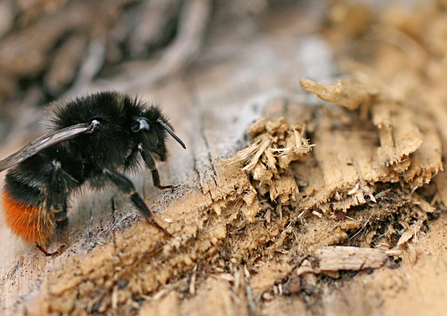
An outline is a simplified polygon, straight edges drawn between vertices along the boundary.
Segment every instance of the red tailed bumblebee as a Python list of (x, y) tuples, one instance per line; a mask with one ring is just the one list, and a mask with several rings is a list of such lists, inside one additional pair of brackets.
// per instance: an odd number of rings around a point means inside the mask
[[(67, 212), (69, 196), (79, 188), (86, 185), (94, 189), (101, 189), (109, 183), (115, 185), (124, 197), (129, 197), (133, 204), (148, 221), (167, 234), (169, 234), (151, 218), (152, 213), (136, 191), (132, 183), (122, 172), (136, 170), (144, 164), (151, 172), (154, 186), (160, 189), (172, 188), (172, 186), (162, 186), (153, 155), (156, 154), (162, 162), (167, 160), (166, 138), (168, 133), (185, 149), (184, 143), (175, 135), (171, 126), (159, 108), (155, 106), (148, 106), (139, 100), (117, 92), (101, 92), (67, 102), (54, 103), (49, 120), (52, 130), (0, 162), (0, 172), (9, 169), (6, 175), (2, 200), (6, 223), (13, 233), (29, 243), (34, 243), (47, 256), (57, 255), (63, 252), (68, 244), (68, 219)], [(56, 252), (49, 253), (45, 249), (55, 237), (60, 246)]]

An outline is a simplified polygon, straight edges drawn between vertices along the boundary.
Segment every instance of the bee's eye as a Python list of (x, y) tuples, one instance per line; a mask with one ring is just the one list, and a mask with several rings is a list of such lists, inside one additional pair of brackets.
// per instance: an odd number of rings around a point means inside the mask
[(145, 118), (137, 117), (139, 118), (135, 118), (134, 121), (133, 125), (131, 126), (131, 130), (134, 132), (138, 132), (142, 130), (149, 130), (150, 128), (149, 124)]

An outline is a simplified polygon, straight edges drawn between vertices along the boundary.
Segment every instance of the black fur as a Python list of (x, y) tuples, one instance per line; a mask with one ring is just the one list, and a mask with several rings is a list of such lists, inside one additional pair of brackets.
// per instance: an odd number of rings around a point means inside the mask
[[(154, 185), (161, 189), (173, 187), (171, 186), (161, 187), (158, 173), (151, 153), (155, 153), (163, 162), (167, 157), (166, 140), (170, 126), (167, 119), (158, 107), (149, 106), (137, 99), (115, 92), (102, 92), (77, 99), (67, 103), (60, 102), (53, 105), (49, 121), (52, 130), (56, 131), (80, 123), (99, 122), (92, 132), (81, 133), (69, 139), (39, 151), (9, 170), (6, 176), (5, 189), (9, 196), (20, 203), (40, 207), (46, 206), (56, 224), (56, 235), (58, 235), (58, 222), (65, 230), (67, 225), (67, 202), (73, 191), (86, 184), (94, 188), (101, 188), (107, 183), (115, 183), (121, 191), (131, 198), (135, 205), (146, 218), (150, 218), (150, 211), (134, 190), (130, 180), (117, 182), (117, 178), (124, 177), (118, 172), (135, 171), (144, 164), (152, 171)], [(169, 131), (184, 148), (184, 143)], [(48, 255), (40, 245), (37, 246)]]

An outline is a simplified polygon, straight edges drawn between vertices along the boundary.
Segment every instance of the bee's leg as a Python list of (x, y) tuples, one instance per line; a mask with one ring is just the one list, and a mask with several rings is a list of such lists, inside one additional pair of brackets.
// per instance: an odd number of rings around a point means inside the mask
[(42, 252), (44, 252), (42, 253), (46, 256), (53, 256), (54, 254), (55, 253), (51, 253), (47, 252), (47, 250), (37, 242), (35, 242), (36, 246), (36, 248)]
[(132, 182), (126, 177), (114, 171), (105, 168), (103, 171), (109, 178), (118, 188), (121, 192), (124, 199), (125, 198), (130, 197), (131, 201), (148, 222), (156, 227), (161, 230), (165, 234), (171, 236), (167, 231), (156, 222), (154, 220), (152, 217), (152, 213), (149, 209), (146, 204), (139, 195), (136, 191), (134, 186)]
[(152, 171), (151, 172), (153, 183), (153, 185), (159, 189), (163, 190), (164, 189), (172, 189), (173, 185), (162, 186), (161, 183), (159, 173), (156, 167), (156, 164), (154, 159), (152, 155), (149, 150), (145, 149), (142, 145), (139, 145), (138, 148), (139, 149), (144, 161), (145, 161), (147, 168)]
[(56, 225), (55, 232), (56, 240), (59, 245), (59, 247), (57, 251), (52, 254), (57, 255), (58, 255), (64, 252), (68, 246), (69, 242), (69, 221), (68, 217), (65, 217), (65, 219), (56, 221)]
[(57, 251), (51, 253), (46, 251), (40, 244), (36, 242), (36, 248), (43, 252), (44, 255), (48, 257), (50, 256), (53, 257), (57, 256), (64, 252), (67, 246), (67, 244), (61, 244)]
[(47, 206), (47, 210), (51, 215), (55, 223), (55, 230), (54, 235), (59, 247), (55, 252), (50, 253), (45, 250), (41, 245), (37, 244), (37, 248), (43, 252), (47, 256), (55, 256), (64, 252), (68, 245), (69, 237), (69, 231), (68, 226), (69, 222), (67, 214), (68, 204), (67, 202), (68, 198), (68, 186), (74, 184), (75, 180), (66, 172), (62, 169), (60, 163), (54, 160), (51, 176), (46, 202)]
[(60, 221), (56, 221), (56, 225), (55, 232), (57, 243), (59, 244), (59, 248), (56, 251), (52, 252), (48, 252), (43, 246), (36, 242), (36, 246), (39, 250), (43, 252), (45, 256), (51, 256), (53, 257), (61, 254), (65, 251), (68, 246), (68, 239), (69, 241), (68, 232), (68, 217), (64, 220)]
[(140, 150), (141, 145), (138, 145), (132, 150), (128, 157), (126, 157), (124, 164), (124, 168), (127, 168), (134, 165), (138, 161)]

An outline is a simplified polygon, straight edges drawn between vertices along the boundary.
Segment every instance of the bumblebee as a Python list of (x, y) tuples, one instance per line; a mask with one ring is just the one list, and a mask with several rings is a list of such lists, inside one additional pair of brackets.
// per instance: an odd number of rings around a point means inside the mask
[[(162, 162), (167, 160), (166, 140), (169, 133), (183, 148), (187, 148), (182, 140), (174, 134), (172, 127), (159, 108), (153, 105), (149, 106), (140, 100), (117, 92), (101, 92), (66, 102), (57, 102), (51, 106), (48, 121), (50, 125), (50, 131), (0, 162), (0, 172), (9, 169), (6, 175), (2, 199), (6, 224), (14, 234), (29, 243), (33, 243), (47, 256), (52, 256), (62, 253), (68, 245), (68, 229), (69, 219), (67, 215), (71, 194), (83, 187), (88, 186), (92, 189), (100, 189), (110, 185), (115, 185), (125, 198), (129, 198), (146, 220), (167, 234), (166, 230), (151, 218), (152, 213), (135, 189), (134, 185), (123, 173), (140, 169), (143, 165), (151, 171), (154, 186), (160, 189), (170, 189), (172, 185), (162, 186), (154, 157), (154, 153)], [(50, 253), (46, 249), (55, 239), (59, 245), (57, 251)]]

